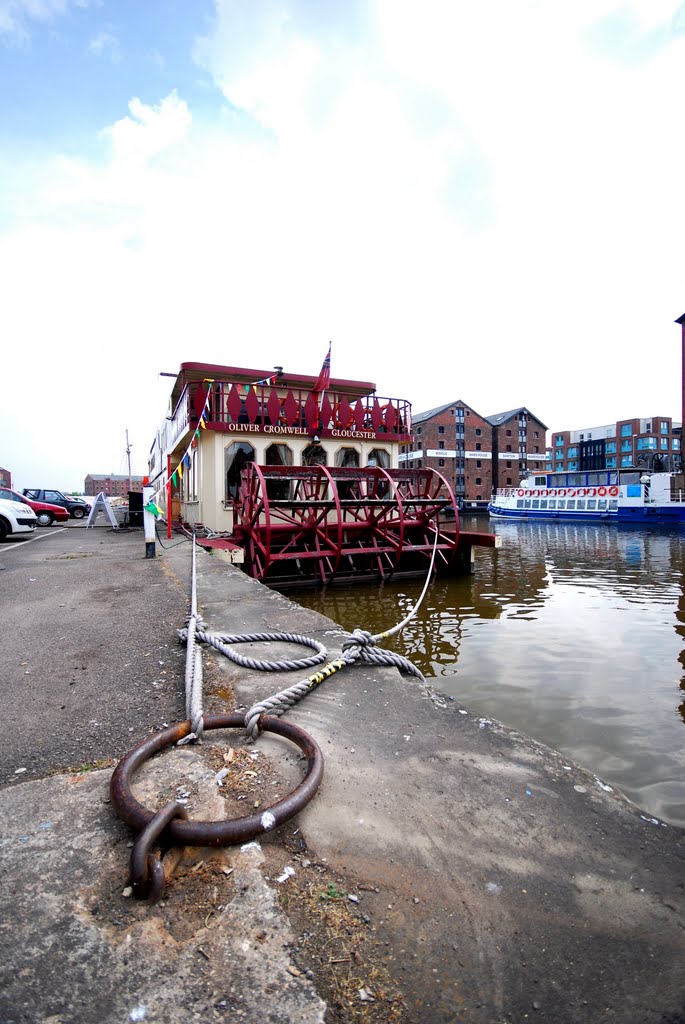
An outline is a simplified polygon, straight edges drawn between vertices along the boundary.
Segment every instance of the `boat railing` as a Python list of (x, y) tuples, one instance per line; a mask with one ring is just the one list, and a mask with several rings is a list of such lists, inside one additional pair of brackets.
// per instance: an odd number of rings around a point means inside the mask
[(165, 446), (165, 451), (172, 451), (177, 442), (187, 433), (189, 427), (191, 414), (191, 394), (190, 389), (187, 384), (171, 416), (166, 422), (162, 430), (164, 434)]
[(173, 412), (160, 432), (164, 451), (171, 451), (191, 429), (195, 429), (201, 416), (207, 429), (223, 431), (252, 429), (257, 432), (280, 433), (310, 433), (319, 437), (378, 436), (386, 440), (411, 440), (411, 404), (405, 400), (374, 395), (357, 397), (331, 391), (318, 395), (310, 390), (275, 386), (247, 385), (232, 381), (214, 381), (209, 392), (206, 383), (186, 385)]

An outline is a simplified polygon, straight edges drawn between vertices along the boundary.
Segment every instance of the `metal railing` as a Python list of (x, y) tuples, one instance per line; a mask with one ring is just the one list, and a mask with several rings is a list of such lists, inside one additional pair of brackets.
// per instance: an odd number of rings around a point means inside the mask
[[(269, 427), (275, 432), (278, 427), (300, 428), (324, 436), (363, 432), (381, 437), (408, 438), (411, 431), (411, 404), (405, 400), (372, 395), (351, 400), (347, 395), (329, 391), (318, 397), (311, 390), (262, 386), (247, 386), (233, 382), (213, 382), (204, 424), (209, 429), (230, 430), (231, 426), (249, 424), (258, 427)], [(204, 408), (207, 390), (200, 385), (186, 385), (172, 416), (160, 433), (159, 441), (162, 453), (171, 451), (198, 418)]]

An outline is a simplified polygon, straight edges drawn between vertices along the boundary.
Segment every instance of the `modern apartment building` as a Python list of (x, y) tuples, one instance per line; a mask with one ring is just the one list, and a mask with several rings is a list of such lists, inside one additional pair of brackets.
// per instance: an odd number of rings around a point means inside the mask
[(84, 486), (84, 493), (88, 495), (97, 495), (102, 493), (110, 497), (128, 497), (129, 491), (142, 492), (143, 484), (143, 477), (113, 474), (103, 475), (88, 474), (85, 479)]
[(517, 484), (526, 471), (543, 471), (546, 457), (546, 426), (523, 407), (484, 417), (459, 399), (438, 407), (413, 415), (413, 443), (400, 446), (399, 463), (413, 468), (432, 467), (444, 475), (454, 490), (455, 496), (467, 503), (487, 503), (495, 488)]
[(550, 472), (561, 471), (587, 471), (609, 469), (643, 468), (654, 471), (679, 469), (681, 464), (681, 439), (682, 427), (666, 415), (647, 418), (635, 418), (620, 420), (615, 423), (572, 431), (552, 432), (550, 446), (547, 450), (546, 470)]

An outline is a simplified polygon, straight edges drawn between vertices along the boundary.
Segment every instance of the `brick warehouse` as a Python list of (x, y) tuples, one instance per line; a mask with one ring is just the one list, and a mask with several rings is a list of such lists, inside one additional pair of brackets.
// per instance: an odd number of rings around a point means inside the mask
[(453, 488), (456, 497), (466, 504), (485, 505), (496, 488), (517, 484), (526, 471), (543, 471), (546, 459), (546, 426), (524, 406), (490, 416), (483, 416), (458, 399), (413, 416), (413, 444), (401, 446), (399, 462), (412, 468), (433, 467), (445, 476)]
[(97, 474), (88, 474), (85, 479), (84, 486), (84, 493), (91, 495), (103, 494), (113, 497), (128, 497), (129, 491), (142, 492), (143, 486), (143, 477), (114, 474), (105, 475)]

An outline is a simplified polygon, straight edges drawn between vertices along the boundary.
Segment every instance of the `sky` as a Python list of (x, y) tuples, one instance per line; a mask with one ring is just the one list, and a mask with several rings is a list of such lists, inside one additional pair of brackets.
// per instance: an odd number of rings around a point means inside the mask
[(88, 474), (146, 471), (149, 447), (166, 414), (172, 373), (187, 360), (316, 374), (332, 341), (332, 376), (375, 381), (380, 395), (411, 400), (415, 412), (460, 399), (484, 416), (524, 405), (552, 431), (607, 424), (631, 416), (682, 416), (680, 327), (673, 322), (685, 311), (685, 3), (673, 0), (336, 0), (0, 0), (0, 465), (12, 473), (14, 486), (82, 490)]

